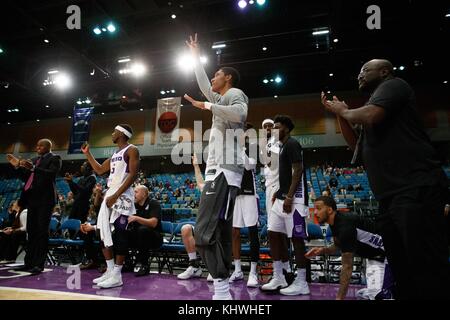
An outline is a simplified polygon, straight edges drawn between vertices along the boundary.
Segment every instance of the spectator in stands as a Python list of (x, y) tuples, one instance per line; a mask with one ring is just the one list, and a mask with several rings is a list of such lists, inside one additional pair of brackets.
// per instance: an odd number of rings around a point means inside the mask
[(24, 244), (26, 240), (27, 211), (27, 210), (19, 206), (19, 201), (14, 201), (11, 208), (12, 214), (14, 218), (11, 226), (7, 227), (0, 231), (0, 260), (2, 260), (0, 263), (11, 263), (16, 261), (17, 255), (17, 251), (20, 244)]
[(54, 206), (53, 210), (52, 217), (54, 217), (61, 221), (62, 218), (61, 209), (59, 205), (55, 205), (57, 206)]
[(40, 139), (37, 144), (36, 149), (38, 156), (31, 160), (19, 159), (8, 153), (7, 159), (11, 165), (17, 169), (17, 173), (25, 183), (24, 187), (20, 200), (20, 206), (28, 209), (26, 230), (28, 234), (27, 247), (24, 266), (18, 269), (26, 270), (35, 276), (43, 271), (47, 255), (48, 239), (49, 235), (48, 232), (52, 210), (56, 203), (56, 177), (61, 168), (62, 164), (60, 156), (51, 152), (52, 144), (49, 139)]
[(331, 197), (332, 195), (330, 188), (327, 186), (327, 188), (322, 192), (322, 196), (326, 196)]
[(179, 188), (176, 188), (173, 195), (177, 198), (181, 196), (181, 193)]
[(349, 184), (347, 187), (347, 191), (350, 192), (354, 191), (358, 191), (359, 190), (355, 190), (352, 184)]
[[(442, 213), (448, 193), (448, 180), (442, 168), (437, 154), (425, 130), (417, 109), (414, 91), (407, 82), (394, 76), (392, 63), (383, 59), (375, 59), (364, 64), (358, 77), (359, 89), (371, 95), (369, 100), (363, 107), (351, 108), (335, 96), (330, 102), (322, 91), (322, 103), (327, 110), (336, 114), (344, 137), (349, 145), (354, 151), (353, 163), (361, 152), (371, 188), (380, 205), (379, 224), (387, 256), (397, 282), (398, 299), (441, 299), (448, 296), (448, 289), (450, 285), (448, 252), (444, 217)], [(357, 135), (352, 126), (357, 124), (361, 129)], [(422, 236), (424, 228), (429, 236)], [(416, 267), (419, 260), (421, 267)]]
[(340, 286), (335, 300), (341, 300), (345, 299), (350, 281), (352, 276), (353, 266), (353, 259), (355, 254), (359, 256), (367, 259), (366, 269), (367, 289), (359, 290), (359, 296), (366, 299), (374, 300), (378, 294), (380, 298), (392, 298), (393, 280), (389, 268), (385, 267), (385, 254), (381, 237), (375, 231), (375, 222), (371, 219), (361, 217), (355, 214), (337, 212), (336, 202), (330, 197), (318, 197), (314, 204), (315, 209), (314, 214), (320, 224), (327, 223), (331, 228), (334, 240), (334, 244), (329, 247), (317, 247), (311, 249), (304, 255), (309, 258), (319, 255), (333, 255), (340, 251), (341, 255), (342, 266), (340, 276)]
[(74, 203), (74, 195), (72, 191), (69, 191), (67, 194), (66, 201), (65, 199), (64, 206), (62, 211), (62, 215), (65, 216), (69, 217)]
[(328, 184), (331, 189), (333, 189), (337, 188), (338, 184), (338, 180), (337, 180), (336, 176), (331, 176), (331, 177)]
[(73, 182), (73, 176), (68, 173), (65, 174), (65, 181), (68, 183), (74, 198), (70, 213), (69, 214), (69, 218), (73, 219), (77, 219), (84, 223), (87, 219), (89, 208), (89, 204), (93, 189), (96, 183), (96, 179), (91, 166), (89, 162), (85, 161), (80, 169), (82, 176), (77, 182)]
[(362, 186), (360, 185), (362, 184), (356, 184), (354, 187), (355, 191), (359, 191), (357, 192), (362, 191), (364, 190)]

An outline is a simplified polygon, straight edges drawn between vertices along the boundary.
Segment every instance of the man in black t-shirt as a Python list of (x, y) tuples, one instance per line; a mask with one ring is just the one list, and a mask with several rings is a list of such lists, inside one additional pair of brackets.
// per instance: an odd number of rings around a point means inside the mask
[(121, 252), (128, 253), (128, 248), (137, 248), (137, 263), (136, 267), (137, 271), (136, 276), (143, 276), (148, 274), (150, 269), (149, 264), (150, 249), (159, 249), (163, 243), (161, 217), (161, 208), (159, 202), (149, 198), (149, 192), (146, 186), (140, 185), (135, 187), (135, 202), (136, 214), (128, 217), (128, 225), (127, 230), (116, 229), (113, 235), (113, 239), (116, 251)]
[(372, 300), (383, 288), (388, 290), (392, 287), (391, 274), (384, 265), (385, 255), (382, 238), (375, 231), (375, 225), (372, 219), (363, 218), (355, 214), (349, 213), (338, 213), (336, 203), (332, 197), (321, 196), (314, 201), (315, 209), (314, 213), (320, 224), (328, 223), (331, 229), (334, 241), (332, 246), (328, 247), (318, 247), (310, 249), (305, 256), (308, 258), (319, 255), (328, 254), (334, 254), (341, 250), (342, 267), (340, 277), (340, 286), (336, 297), (337, 301), (345, 298), (352, 275), (353, 265), (353, 258), (355, 254), (359, 256), (367, 259), (366, 271), (367, 279), (367, 296)]
[[(293, 129), (294, 125), (292, 121), (288, 116), (281, 115), (274, 118), (274, 129), (278, 129), (281, 146), (279, 156), (279, 189), (274, 195), (272, 201), (273, 205), (269, 216), (268, 227), (268, 236), (271, 254), (273, 259), (273, 267), (274, 273), (271, 281), (260, 288), (264, 291), (272, 291), (280, 289), (280, 293), (286, 295), (292, 295), (309, 294), (310, 292), (306, 279), (306, 258), (304, 257), (305, 247), (304, 239), (307, 238), (305, 218), (309, 214), (308, 201), (308, 195), (306, 181), (306, 177), (303, 165), (303, 157), (302, 148), (298, 141), (290, 137), (290, 133)], [(287, 249), (284, 244), (286, 236), (292, 239), (296, 263), (297, 273), (296, 278), (289, 286), (282, 271), (283, 267), (281, 259), (283, 255), (287, 256), (287, 253), (281, 252)]]
[[(392, 64), (388, 61), (376, 59), (365, 63), (358, 77), (360, 90), (371, 94), (369, 101), (362, 107), (351, 109), (336, 97), (329, 102), (322, 91), (322, 104), (330, 111), (336, 114), (343, 134), (350, 147), (355, 151), (353, 162), (362, 148), (362, 156), (372, 191), (380, 204), (380, 232), (383, 238), (387, 257), (396, 279), (399, 299), (428, 299), (448, 297), (449, 279), (449, 267), (448, 254), (446, 246), (447, 242), (443, 212), (447, 195), (448, 181), (442, 169), (436, 153), (424, 129), (416, 107), (414, 91), (404, 80), (394, 77)], [(363, 129), (357, 137), (351, 125), (359, 125)]]

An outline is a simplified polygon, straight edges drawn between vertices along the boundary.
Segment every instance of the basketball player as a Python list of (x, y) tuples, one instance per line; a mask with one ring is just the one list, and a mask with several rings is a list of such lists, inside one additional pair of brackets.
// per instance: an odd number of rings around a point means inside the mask
[[(266, 213), (269, 218), (272, 206), (272, 199), (275, 193), (279, 188), (279, 159), (280, 147), (279, 142), (275, 134), (272, 134), (274, 123), (272, 119), (265, 119), (262, 123), (262, 128), (266, 130), (267, 136), (267, 144), (262, 146), (260, 150), (261, 159), (264, 161), (264, 171), (266, 194)], [(288, 284), (291, 284), (293, 280), (293, 275), (291, 272), (291, 267), (289, 261), (288, 251), (289, 241), (286, 236), (282, 245), (284, 246), (281, 252), (281, 259), (286, 280)], [(268, 223), (271, 221), (268, 218)]]
[[(240, 78), (239, 73), (232, 67), (223, 67), (217, 71), (210, 83), (206, 74), (200, 62), (199, 48), (196, 34), (187, 44), (196, 61), (195, 70), (198, 85), (208, 102), (196, 101), (187, 95), (183, 96), (197, 108), (212, 113), (213, 117), (208, 148), (209, 148), (206, 170), (206, 183), (201, 196), (196, 225), (195, 242), (199, 252), (214, 280), (214, 291), (213, 300), (232, 300), (228, 282), (231, 263), (231, 246), (232, 218), (235, 198), (240, 187), (244, 167), (241, 163), (242, 149), (235, 134), (231, 140), (226, 134), (227, 130), (234, 132), (243, 130), (248, 110), (248, 98), (241, 90), (236, 88)], [(227, 159), (230, 163), (226, 163)]]
[(128, 125), (122, 124), (116, 126), (112, 134), (112, 139), (113, 143), (117, 144), (118, 148), (110, 158), (99, 164), (92, 155), (87, 144), (83, 145), (81, 149), (86, 156), (96, 174), (101, 175), (108, 171), (110, 172), (107, 185), (108, 187), (98, 215), (97, 226), (100, 232), (100, 236), (103, 246), (102, 250), (107, 264), (107, 270), (102, 276), (93, 280), (93, 282), (102, 288), (109, 288), (122, 286), (121, 270), (125, 259), (126, 252), (119, 252), (116, 256), (116, 264), (114, 264), (112, 233), (116, 228), (116, 232), (120, 232), (126, 229), (128, 221), (128, 216), (135, 215), (134, 198), (134, 191), (132, 186), (137, 176), (140, 162), (138, 149), (127, 141), (132, 137), (132, 128)]
[[(246, 136), (245, 147), (243, 154), (244, 164), (245, 168), (240, 189), (236, 198), (233, 216), (232, 247), (235, 269), (229, 280), (231, 282), (245, 279), (241, 267), (241, 262), (240, 258), (241, 252), (241, 228), (247, 227), (250, 243), (250, 250), (251, 268), (247, 283), (247, 287), (256, 287), (259, 285), (257, 271), (257, 266), (259, 259), (259, 253), (260, 245), (257, 226), (259, 214), (259, 200), (256, 191), (255, 174), (257, 159), (252, 158), (250, 154), (250, 144)], [(246, 123), (246, 131), (254, 127), (250, 123)]]
[[(340, 276), (340, 286), (335, 300), (341, 300), (345, 299), (352, 274), (353, 266), (353, 257), (355, 254), (367, 259), (366, 269), (367, 289), (360, 290), (359, 292), (364, 292), (365, 297), (373, 301), (378, 294), (389, 294), (389, 299), (393, 296), (389, 293), (393, 286), (393, 278), (388, 268), (385, 268), (385, 253), (381, 236), (375, 233), (375, 222), (371, 219), (363, 218), (355, 214), (347, 213), (343, 214), (338, 212), (335, 200), (331, 197), (325, 196), (321, 196), (316, 199), (314, 203), (315, 208), (314, 213), (320, 224), (328, 223), (332, 231), (334, 243), (331, 247), (319, 247), (310, 249), (305, 255), (308, 258), (325, 254), (335, 254), (340, 248), (342, 265)], [(381, 292), (383, 288), (385, 291)]]
[[(307, 194), (306, 176), (303, 165), (303, 157), (302, 148), (298, 141), (289, 136), (294, 127), (292, 120), (287, 116), (279, 115), (274, 118), (275, 127), (273, 128), (278, 129), (280, 145), (279, 166), (279, 188), (272, 198), (273, 203), (269, 217), (268, 235), (270, 248), (273, 260), (273, 266), (274, 272), (271, 281), (261, 287), (263, 291), (273, 291), (281, 288), (280, 293), (286, 295), (290, 295), (309, 294), (310, 292), (306, 279), (306, 259), (304, 255), (305, 247), (304, 239), (307, 239), (305, 218), (309, 212)], [(281, 252), (285, 249), (283, 242), (286, 236), (292, 239), (294, 249), (297, 271), (296, 277), (292, 284), (288, 286), (282, 271)]]

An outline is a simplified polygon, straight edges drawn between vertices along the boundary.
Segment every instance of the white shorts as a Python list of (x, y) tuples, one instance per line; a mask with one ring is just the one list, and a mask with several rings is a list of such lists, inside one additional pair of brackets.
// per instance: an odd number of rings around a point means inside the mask
[(290, 239), (294, 234), (294, 237), (301, 237), (306, 239), (307, 235), (306, 221), (305, 218), (308, 215), (309, 209), (308, 207), (301, 204), (293, 204), (292, 212), (289, 213), (283, 212), (283, 200), (276, 199), (271, 209), (271, 213), (268, 218), (268, 231), (283, 233), (287, 235)]
[(266, 211), (268, 216), (269, 216), (272, 206), (272, 198), (275, 193), (279, 188), (280, 187), (276, 184), (273, 184), (266, 187)]
[(258, 221), (259, 212), (258, 207), (258, 198), (254, 195), (240, 195), (236, 197), (234, 208), (233, 217), (233, 228), (240, 228), (249, 227), (257, 225)]

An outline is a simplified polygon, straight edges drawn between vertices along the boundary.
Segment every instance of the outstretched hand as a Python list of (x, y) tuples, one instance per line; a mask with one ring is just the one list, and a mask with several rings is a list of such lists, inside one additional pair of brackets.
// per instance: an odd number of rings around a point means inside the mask
[(8, 162), (15, 167), (18, 167), (20, 164), (20, 159), (15, 157), (15, 156), (11, 154), (7, 154), (6, 157)]
[(197, 38), (197, 34), (196, 32), (193, 39), (192, 34), (189, 38), (189, 41), (186, 41), (186, 44), (189, 48), (191, 52), (191, 53), (195, 54), (199, 54), (199, 46)]
[(191, 97), (185, 93), (184, 98), (187, 100), (195, 107), (204, 110), (205, 108), (205, 103), (200, 101), (195, 100)]

